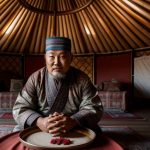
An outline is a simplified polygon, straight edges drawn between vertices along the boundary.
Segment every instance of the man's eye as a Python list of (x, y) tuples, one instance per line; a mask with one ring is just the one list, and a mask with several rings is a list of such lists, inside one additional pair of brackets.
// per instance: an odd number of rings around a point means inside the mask
[(54, 58), (54, 56), (49, 56), (49, 58)]
[(63, 55), (59, 57), (62, 59), (65, 59), (66, 57), (67, 56)]

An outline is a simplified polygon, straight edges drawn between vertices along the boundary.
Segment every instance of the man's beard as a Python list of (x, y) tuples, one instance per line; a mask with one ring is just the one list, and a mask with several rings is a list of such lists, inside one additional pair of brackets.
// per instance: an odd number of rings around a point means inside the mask
[(52, 75), (54, 78), (59, 80), (60, 79), (64, 79), (66, 76), (66, 74), (57, 72), (56, 74), (56, 72), (53, 74)]

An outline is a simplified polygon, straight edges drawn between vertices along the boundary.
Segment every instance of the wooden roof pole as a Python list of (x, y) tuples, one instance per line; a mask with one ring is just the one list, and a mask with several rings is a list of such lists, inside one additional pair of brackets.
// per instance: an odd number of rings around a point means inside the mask
[(56, 29), (57, 21), (56, 17), (57, 7), (57, 1), (55, 0), (54, 3), (54, 9), (53, 7), (54, 15), (54, 20), (53, 24), (54, 22), (53, 29), (53, 36), (56, 36)]

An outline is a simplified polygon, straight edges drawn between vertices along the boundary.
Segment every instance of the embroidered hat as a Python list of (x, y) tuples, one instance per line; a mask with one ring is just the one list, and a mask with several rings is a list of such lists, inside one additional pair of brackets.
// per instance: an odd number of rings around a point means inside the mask
[(52, 50), (60, 50), (71, 51), (71, 40), (69, 38), (63, 37), (50, 37), (46, 39), (46, 46), (45, 50), (46, 52)]

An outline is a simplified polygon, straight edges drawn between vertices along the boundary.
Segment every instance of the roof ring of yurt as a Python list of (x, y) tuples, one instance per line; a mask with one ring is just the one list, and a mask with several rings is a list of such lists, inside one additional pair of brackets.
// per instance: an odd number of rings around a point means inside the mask
[(43, 0), (39, 1), (40, 0), (29, 1), (31, 0), (19, 0), (20, 3), (24, 6), (32, 11), (34, 11), (38, 13), (48, 13), (50, 15), (55, 15), (53, 14), (60, 15), (64, 15), (77, 12), (85, 8), (91, 4), (94, 0), (46, 0), (48, 1)]

